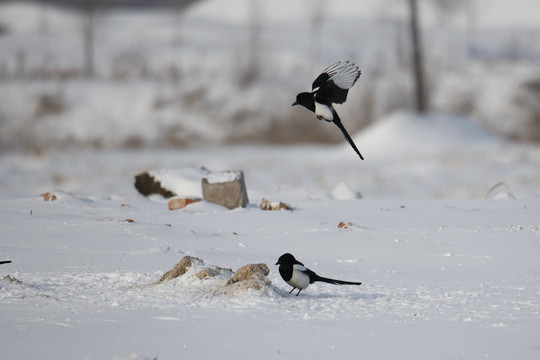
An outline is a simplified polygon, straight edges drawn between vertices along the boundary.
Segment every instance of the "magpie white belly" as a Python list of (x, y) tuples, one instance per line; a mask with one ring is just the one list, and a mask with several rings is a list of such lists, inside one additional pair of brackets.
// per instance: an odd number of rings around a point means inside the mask
[(293, 275), (291, 279), (287, 282), (287, 284), (295, 288), (301, 289), (302, 290), (308, 287), (310, 283), (308, 275), (300, 271), (293, 271)]
[(318, 118), (322, 118), (327, 121), (333, 121), (333, 113), (331, 108), (327, 105), (319, 103), (315, 101), (315, 114), (316, 114)]

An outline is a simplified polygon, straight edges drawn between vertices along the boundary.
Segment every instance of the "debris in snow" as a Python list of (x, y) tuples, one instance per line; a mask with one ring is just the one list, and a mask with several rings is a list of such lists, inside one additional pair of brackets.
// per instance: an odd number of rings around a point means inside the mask
[(343, 222), (339, 222), (338, 224), (338, 228), (342, 229), (353, 230), (369, 230), (369, 228), (361, 226), (358, 225), (351, 222), (346, 222), (348, 223)]
[(184, 208), (188, 205), (189, 205), (193, 203), (201, 201), (201, 199), (199, 198), (186, 198), (177, 197), (170, 199), (168, 203), (168, 209), (171, 210), (176, 210)]
[(503, 199), (516, 199), (516, 197), (512, 192), (510, 188), (507, 184), (503, 182), (499, 182), (489, 189), (485, 196), (486, 199), (498, 200)]
[(5, 281), (9, 281), (7, 282), (14, 283), (20, 285), (24, 284), (21, 281), (10, 275), (6, 275), (3, 279)]
[(341, 180), (333, 189), (331, 193), (334, 199), (339, 200), (349, 200), (358, 199), (362, 198), (362, 197), (361, 193), (354, 190), (350, 188), (350, 187), (346, 181)]
[(154, 194), (159, 194), (166, 198), (174, 197), (176, 194), (162, 187), (160, 181), (158, 181), (152, 176), (147, 172), (145, 172), (135, 176), (135, 187), (142, 195), (147, 196)]
[(57, 200), (57, 196), (55, 194), (48, 192), (40, 194), (39, 195), (43, 197), (44, 201), (53, 201)]
[(162, 170), (156, 170), (140, 174), (135, 177), (135, 187), (140, 193), (146, 196), (154, 194), (159, 194), (166, 198), (170, 198), (176, 196), (190, 198), (202, 198), (201, 183), (201, 179), (209, 173), (207, 169), (203, 167), (199, 169), (188, 168), (184, 169)]
[(247, 191), (244, 179), (244, 175), (242, 171), (227, 171), (219, 173), (211, 173), (202, 179), (202, 191), (204, 199), (216, 204), (221, 205), (230, 209), (241, 207), (245, 208), (248, 203), (248, 198)]
[(274, 202), (269, 200), (265, 198), (263, 198), (260, 204), (261, 211), (262, 210), (288, 210), (293, 211), (293, 207), (283, 202)]
[(241, 288), (246, 289), (253, 289), (260, 290), (271, 285), (271, 281), (267, 277), (270, 271), (267, 265), (263, 263), (258, 264), (249, 264), (242, 267), (236, 271), (233, 275), (227, 282), (226, 286), (234, 285)]

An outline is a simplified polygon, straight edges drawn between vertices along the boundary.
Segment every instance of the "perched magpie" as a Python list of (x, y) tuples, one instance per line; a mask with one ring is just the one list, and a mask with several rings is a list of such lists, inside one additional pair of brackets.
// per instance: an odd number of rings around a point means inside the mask
[(276, 265), (279, 265), (279, 271), (282, 278), (287, 284), (293, 287), (289, 294), (298, 289), (297, 297), (300, 292), (314, 282), (324, 282), (336, 285), (361, 285), (361, 282), (351, 282), (321, 277), (311, 270), (307, 268), (300, 262), (290, 253), (286, 253), (279, 257)]
[(346, 139), (362, 160), (364, 159), (346, 130), (332, 104), (341, 104), (345, 102), (347, 97), (348, 91), (355, 83), (360, 76), (361, 72), (355, 64), (348, 61), (343, 62), (339, 61), (328, 67), (317, 77), (313, 83), (311, 92), (303, 92), (298, 94), (295, 101), (291, 106), (300, 105), (315, 113), (318, 119), (332, 122), (337, 125), (342, 132)]

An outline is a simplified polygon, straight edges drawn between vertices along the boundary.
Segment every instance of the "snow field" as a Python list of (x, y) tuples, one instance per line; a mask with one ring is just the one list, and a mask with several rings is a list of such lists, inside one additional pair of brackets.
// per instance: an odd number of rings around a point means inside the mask
[[(114, 201), (105, 197), (89, 200), (58, 191), (58, 201), (46, 202), (39, 198), (2, 198), (5, 237), (0, 253), (15, 260), (8, 272), (24, 284), (1, 282), (2, 315), (9, 327), (1, 329), (7, 357), (73, 358), (133, 358), (205, 357), (224, 352), (226, 358), (257, 355), (262, 358), (320, 355), (351, 356), (359, 351), (367, 356), (389, 358), (405, 354), (420, 358), (473, 358), (477, 356), (534, 358), (540, 311), (538, 201), (502, 200), (355, 200), (341, 201), (307, 200), (296, 204), (296, 211), (264, 212), (253, 206), (243, 210), (227, 211), (206, 203), (194, 204), (179, 212), (167, 212), (162, 202), (136, 197)], [(203, 258), (206, 263), (236, 269), (246, 263), (266, 262), (271, 268), (272, 291), (260, 293), (255, 291), (231, 296), (212, 294), (213, 280), (201, 281), (189, 276), (158, 285), (151, 284), (186, 253)], [(278, 256), (287, 251), (297, 255), (306, 265), (324, 275), (364, 282), (360, 287), (342, 287), (314, 283), (299, 298), (285, 294), (289, 289), (273, 266)], [(340, 230), (337, 225), (343, 220), (358, 226)], [(20, 345), (23, 338), (37, 339), (29, 348)], [(60, 349), (50, 346), (50, 341), (65, 343)], [(290, 336), (298, 337), (299, 345)]]

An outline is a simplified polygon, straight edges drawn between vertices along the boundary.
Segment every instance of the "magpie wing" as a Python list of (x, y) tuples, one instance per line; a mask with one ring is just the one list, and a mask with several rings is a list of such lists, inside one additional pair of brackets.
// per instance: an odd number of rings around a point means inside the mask
[(348, 93), (348, 89), (341, 88), (335, 84), (333, 80), (327, 80), (324, 84), (320, 86), (318, 91), (315, 94), (315, 101), (322, 103), (328, 102), (337, 104), (341, 104), (345, 102), (347, 98)]
[(330, 79), (330, 75), (326, 72), (323, 72), (316, 78), (312, 85), (312, 90), (314, 90), (321, 87), (321, 85), (322, 85)]
[(355, 64), (348, 61), (343, 62), (339, 61), (326, 68), (317, 78), (312, 85), (312, 90), (318, 89), (321, 98), (325, 98), (331, 102), (340, 104), (346, 101), (348, 91), (355, 83), (360, 76), (361, 72)]
[(317, 280), (319, 277), (316, 273), (302, 265), (295, 264), (294, 267), (295, 270), (299, 271), (308, 275), (309, 277), (310, 284)]

